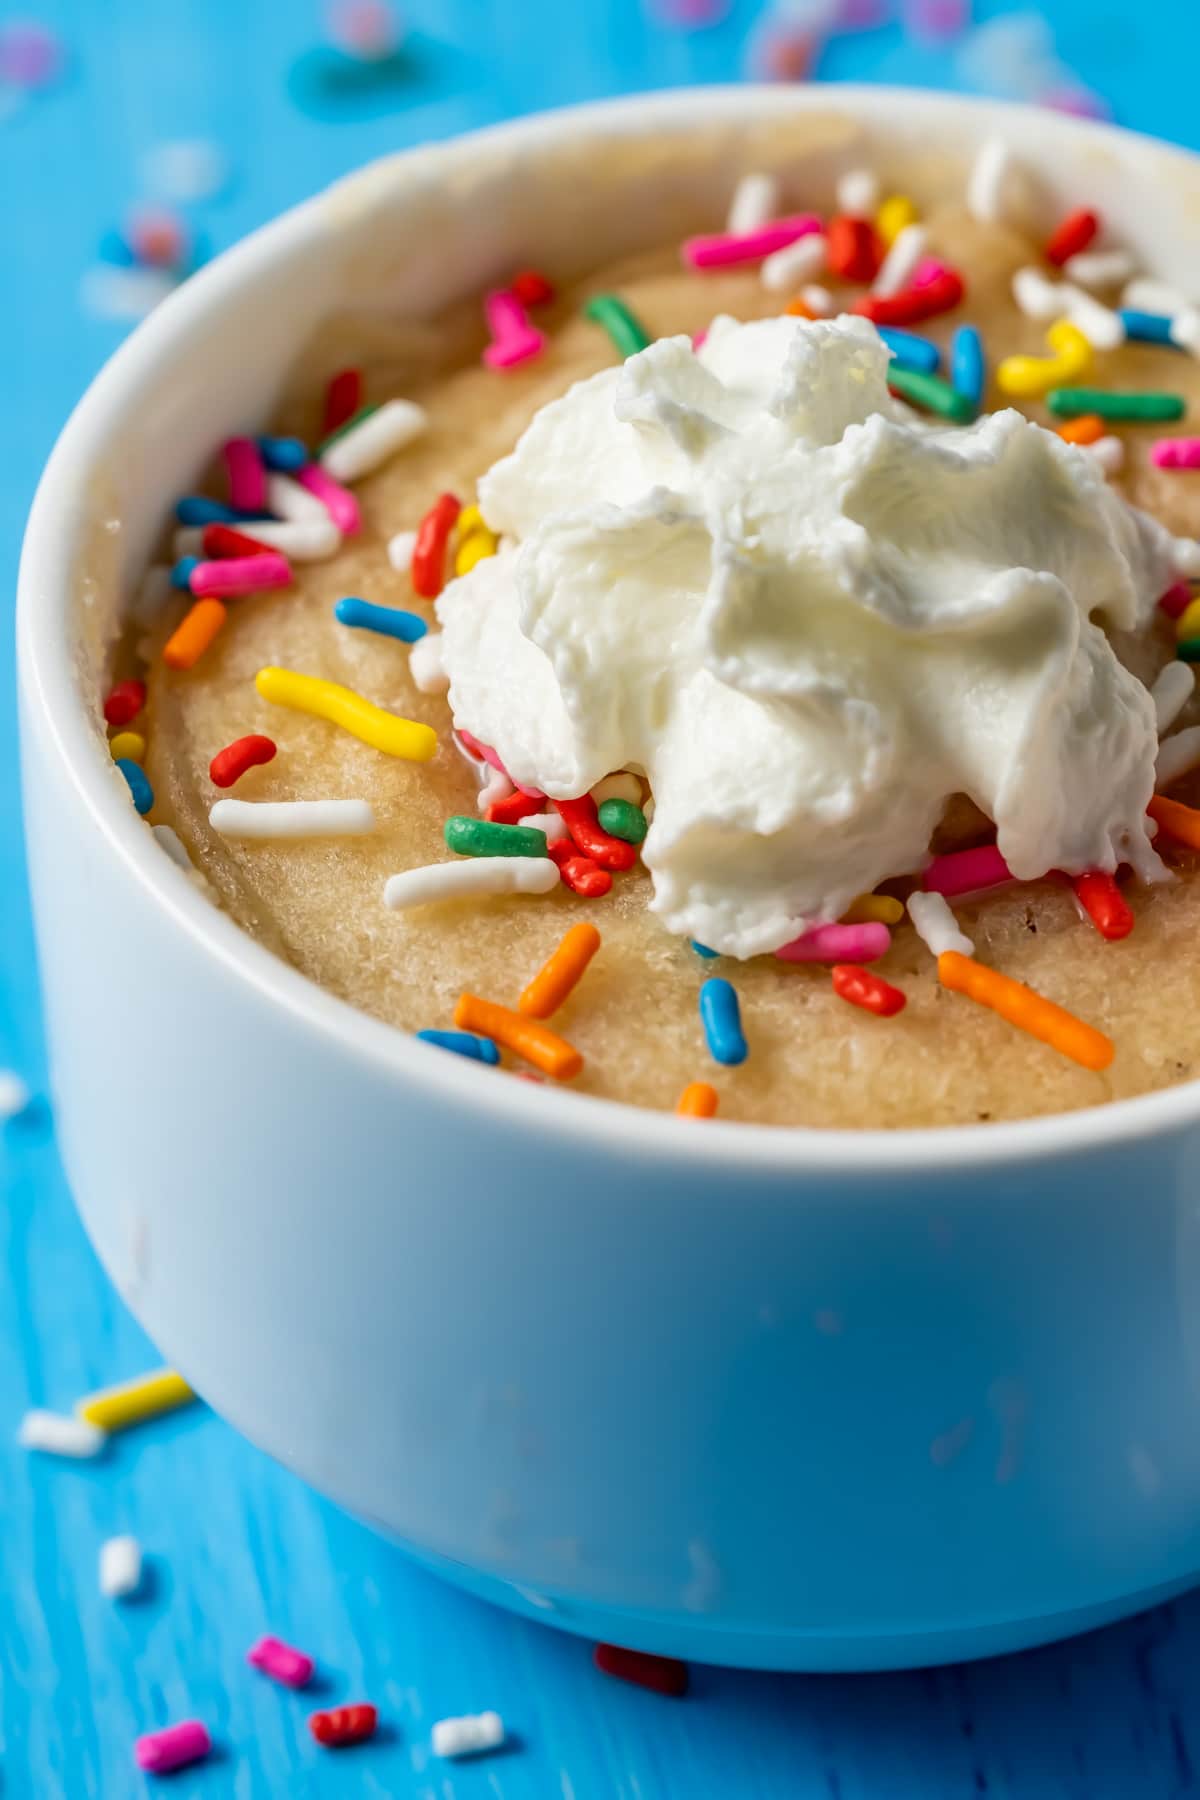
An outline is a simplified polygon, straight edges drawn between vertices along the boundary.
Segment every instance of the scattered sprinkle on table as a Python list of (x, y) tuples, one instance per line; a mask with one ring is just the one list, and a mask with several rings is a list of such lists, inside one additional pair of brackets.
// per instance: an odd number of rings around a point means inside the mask
[(134, 1753), (137, 1766), (146, 1773), (166, 1774), (202, 1759), (211, 1751), (211, 1737), (206, 1727), (199, 1720), (188, 1720), (139, 1737), (135, 1742)]
[(308, 1721), (310, 1733), (317, 1742), (326, 1748), (339, 1748), (365, 1741), (375, 1733), (378, 1720), (377, 1709), (372, 1703), (355, 1703), (312, 1713)]
[(174, 1369), (162, 1368), (98, 1391), (79, 1400), (74, 1407), (76, 1417), (108, 1433), (117, 1432), (194, 1402), (198, 1396)]
[(315, 1661), (311, 1656), (286, 1644), (276, 1637), (265, 1634), (252, 1645), (246, 1656), (247, 1662), (283, 1685), (297, 1689), (302, 1688), (310, 1682), (315, 1671)]
[(141, 1586), (143, 1557), (141, 1547), (136, 1537), (126, 1534), (107, 1539), (101, 1544), (98, 1563), (98, 1582), (101, 1595), (111, 1599), (126, 1599), (134, 1597)]
[(22, 1418), (17, 1435), (18, 1444), (23, 1448), (73, 1459), (87, 1459), (97, 1456), (107, 1444), (107, 1432), (84, 1420), (43, 1409), (31, 1409)]
[(493, 1710), (481, 1714), (446, 1718), (436, 1722), (432, 1728), (431, 1743), (434, 1754), (444, 1759), (486, 1754), (501, 1747), (505, 1740), (505, 1728), (501, 1716)]
[(600, 1643), (595, 1646), (592, 1659), (599, 1670), (616, 1678), (669, 1697), (681, 1697), (686, 1694), (688, 1686), (688, 1669), (686, 1663), (674, 1658), (626, 1649), (610, 1644)]

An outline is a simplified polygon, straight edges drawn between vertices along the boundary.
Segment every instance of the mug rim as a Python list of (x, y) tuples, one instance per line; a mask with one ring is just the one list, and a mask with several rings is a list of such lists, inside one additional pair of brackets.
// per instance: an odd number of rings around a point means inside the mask
[(294, 1022), (383, 1075), (511, 1129), (559, 1133), (575, 1146), (680, 1167), (853, 1178), (904, 1171), (938, 1173), (1096, 1152), (1195, 1125), (1200, 1118), (1200, 1079), (1070, 1112), (999, 1123), (854, 1130), (713, 1118), (702, 1123), (630, 1103), (559, 1089), (552, 1106), (527, 1082), (482, 1080), (471, 1064), (432, 1049), (337, 997), (266, 949), (179, 874), (111, 777), (89, 727), (74, 679), (70, 642), (74, 574), (89, 478), (127, 410), (129, 389), (156, 365), (164, 376), (185, 351), (190, 324), (232, 300), (276, 260), (325, 229), (328, 199), (361, 183), (410, 172), (415, 181), (487, 154), (532, 150), (570, 137), (695, 128), (773, 113), (843, 113), (855, 119), (968, 125), (976, 137), (992, 129), (1020, 133), (1028, 140), (1064, 138), (1127, 154), (1133, 145), (1196, 166), (1194, 153), (1115, 126), (1006, 102), (883, 86), (790, 87), (732, 84), (642, 94), (557, 108), (377, 158), (263, 225), (201, 269), (135, 329), (96, 375), (64, 425), (39, 481), (22, 545), (17, 608), (18, 685), (22, 711), (36, 709), (67, 777), (109, 850), (171, 924), (265, 1003), (285, 1010)]

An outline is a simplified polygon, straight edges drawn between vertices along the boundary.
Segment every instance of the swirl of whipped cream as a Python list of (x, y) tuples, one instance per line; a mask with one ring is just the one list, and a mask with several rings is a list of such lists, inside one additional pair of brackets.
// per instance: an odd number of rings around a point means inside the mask
[(517, 545), (448, 585), (438, 604), (454, 721), (495, 749), (515, 781), (569, 799), (626, 765), (646, 773), (656, 808), (642, 851), (666, 927), (739, 958), (774, 950), (887, 878), (919, 869), (948, 797), (965, 793), (996, 823), (1000, 850), (1019, 879), (1131, 863), (1147, 877), (1160, 870), (1145, 828), (1157, 747), (1154, 706), (1145, 687), (1121, 664), (1094, 615), (1120, 630), (1143, 625), (1176, 572), (1176, 544), (1167, 531), (1116, 496), (1087, 455), (1010, 410), (963, 429), (932, 427), (888, 396), (887, 351), (870, 323), (847, 316), (833, 322), (716, 320), (698, 353), (685, 336), (664, 339), (550, 402), (479, 486), (486, 522)]

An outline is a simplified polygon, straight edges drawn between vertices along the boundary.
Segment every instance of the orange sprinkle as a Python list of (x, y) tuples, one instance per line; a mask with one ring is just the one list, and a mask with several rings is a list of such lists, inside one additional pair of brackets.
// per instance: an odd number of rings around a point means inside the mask
[(1106, 435), (1106, 424), (1099, 414), (1090, 413), (1081, 415), (1056, 428), (1057, 435), (1068, 443), (1084, 446), (1096, 443)]
[(718, 1108), (719, 1098), (716, 1090), (709, 1084), (702, 1082), (693, 1082), (684, 1089), (675, 1108), (677, 1115), (699, 1118), (708, 1118), (714, 1116)]
[(545, 1026), (534, 1022), (522, 1014), (465, 992), (459, 998), (453, 1019), (458, 1029), (471, 1031), (490, 1038), (522, 1057), (545, 1074), (560, 1080), (572, 1079), (583, 1067), (583, 1058), (579, 1051)]
[(1083, 1066), (1095, 1071), (1106, 1069), (1114, 1059), (1114, 1046), (1109, 1038), (1024, 984), (957, 952), (947, 951), (938, 955), (938, 980), (949, 990), (962, 993)]
[(190, 670), (211, 645), (226, 620), (226, 607), (221, 601), (211, 598), (197, 599), (162, 650), (163, 660), (170, 668), (180, 671)]
[(546, 1019), (552, 1016), (565, 1001), (584, 973), (590, 961), (600, 947), (601, 937), (595, 926), (589, 923), (578, 923), (569, 929), (554, 952), (524, 990), (518, 1001), (518, 1008), (521, 1013), (537, 1019)]
[(788, 302), (785, 311), (786, 315), (800, 317), (810, 320), (815, 320), (817, 316), (801, 297), (797, 296)]
[(1200, 810), (1191, 807), (1160, 795), (1154, 795), (1147, 807), (1147, 813), (1167, 835), (1193, 849), (1200, 849)]

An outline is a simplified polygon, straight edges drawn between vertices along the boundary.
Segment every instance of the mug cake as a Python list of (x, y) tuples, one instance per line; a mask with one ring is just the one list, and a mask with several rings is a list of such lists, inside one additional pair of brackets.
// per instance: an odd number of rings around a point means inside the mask
[(899, 1127), (1006, 1120), (1085, 1107), (1189, 1079), (1200, 1059), (1194, 967), (1179, 954), (1200, 921), (1193, 653), (1199, 655), (1197, 503), (1200, 314), (1133, 261), (1091, 209), (1040, 219), (1035, 172), (997, 139), (982, 149), (959, 204), (888, 192), (875, 170), (849, 167), (828, 194), (752, 174), (708, 233), (557, 283), (554, 269), (526, 269), (423, 329), (377, 322), (357, 343), (318, 341), (277, 417), (222, 446), (204, 490), (187, 496), (135, 603), (105, 709), (116, 767), (166, 850), (246, 931), (320, 985), (432, 1047), (627, 1103), (784, 1125)]

